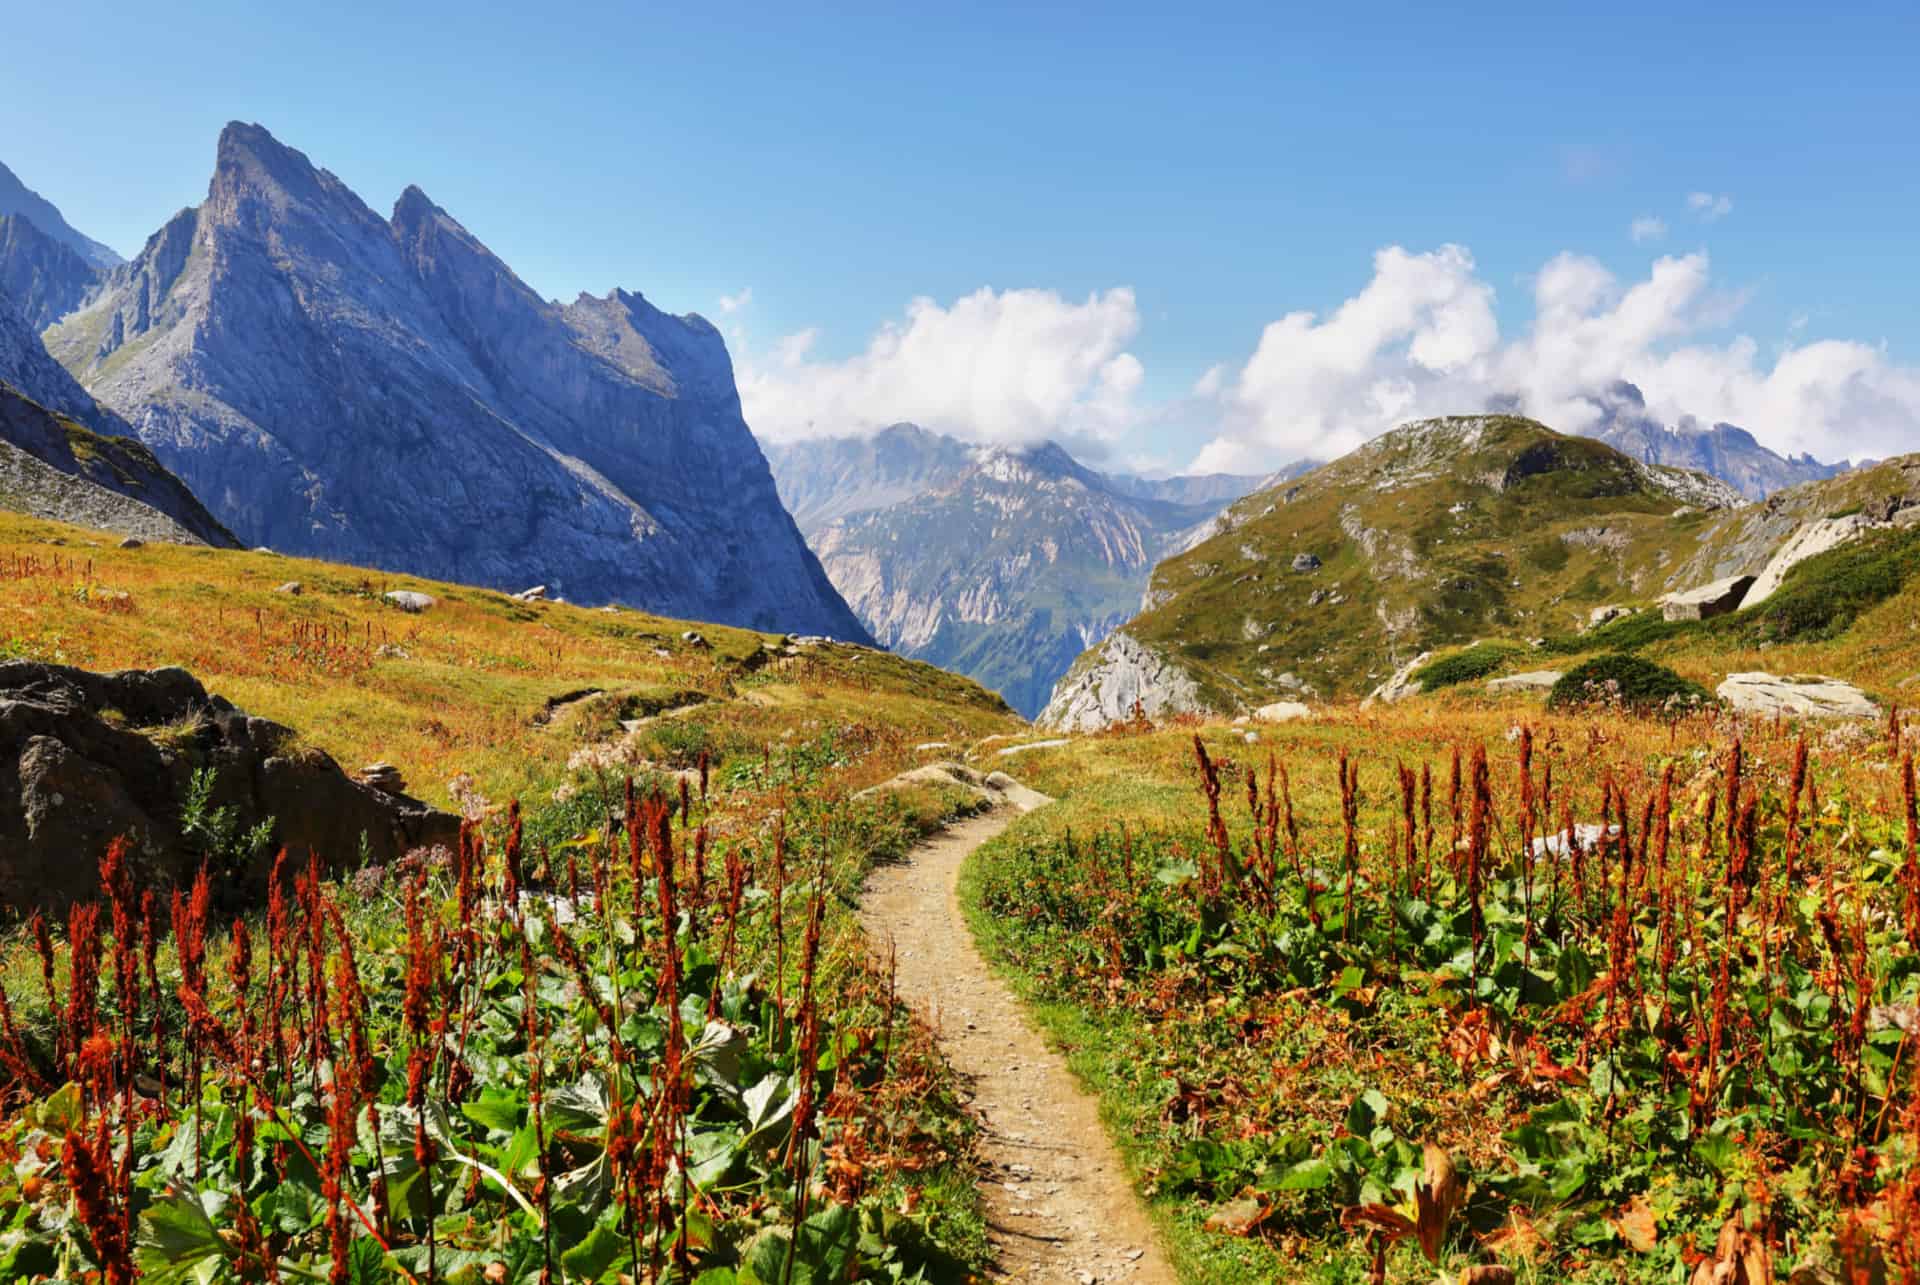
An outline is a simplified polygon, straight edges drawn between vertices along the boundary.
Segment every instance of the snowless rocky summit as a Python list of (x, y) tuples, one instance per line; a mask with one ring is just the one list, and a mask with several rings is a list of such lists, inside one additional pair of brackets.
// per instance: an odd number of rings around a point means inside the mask
[(512, 590), (539, 583), (574, 601), (620, 601), (667, 614), (758, 627), (865, 637), (781, 506), (767, 465), (742, 416), (729, 357), (719, 331), (698, 316), (673, 317), (626, 290), (564, 304), (543, 299), (417, 187), (402, 195), (389, 220), (374, 213), (344, 183), (256, 125), (232, 124), (222, 134), (206, 202), (175, 216), (82, 308), (47, 333), (51, 351), (180, 474), (245, 544)]

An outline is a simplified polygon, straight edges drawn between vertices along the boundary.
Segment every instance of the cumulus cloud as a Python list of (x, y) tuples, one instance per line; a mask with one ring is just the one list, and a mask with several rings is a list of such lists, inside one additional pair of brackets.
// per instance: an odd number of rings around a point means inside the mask
[(1729, 214), (1734, 206), (1730, 196), (1723, 194), (1715, 194), (1702, 191), (1696, 191), (1689, 194), (1686, 199), (1687, 208), (1704, 221), (1715, 221)]
[(1665, 221), (1655, 216), (1643, 216), (1633, 220), (1629, 228), (1630, 237), (1635, 244), (1641, 244), (1662, 241), (1668, 233)]
[(718, 301), (719, 310), (724, 315), (732, 315), (746, 308), (752, 302), (753, 292), (750, 286), (732, 295), (722, 295)]
[(1478, 279), (1468, 251), (1450, 245), (1424, 254), (1392, 246), (1375, 254), (1373, 277), (1359, 293), (1324, 318), (1298, 311), (1268, 325), (1245, 365), (1211, 382), (1218, 429), (1193, 462), (1192, 468), (1250, 470), (1305, 456), (1331, 457), (1410, 417), (1479, 411), (1493, 404), (1512, 404), (1564, 432), (1594, 428), (1606, 389), (1623, 378), (1643, 390), (1648, 413), (1663, 422), (1740, 423), (1778, 451), (1809, 451), (1828, 459), (1888, 454), (1913, 447), (1920, 422), (1920, 369), (1897, 364), (1882, 347), (1846, 340), (1797, 341), (1767, 352), (1749, 335), (1712, 343), (1737, 317), (1745, 295), (1716, 287), (1705, 253), (1659, 257), (1641, 280), (1623, 282), (1595, 259), (1567, 252), (1546, 263), (1532, 281), (1532, 323), (1519, 335), (1503, 340), (1494, 317), (1494, 288)]
[(1137, 421), (1144, 367), (1127, 348), (1140, 325), (1133, 291), (1116, 287), (1075, 302), (1047, 289), (982, 289), (945, 305), (925, 297), (912, 300), (901, 319), (884, 324), (860, 353), (838, 360), (815, 357), (818, 335), (811, 330), (783, 338), (764, 356), (745, 352), (737, 358), (739, 388), (748, 421), (756, 433), (773, 440), (867, 432), (903, 419), (974, 441), (1012, 443), (1051, 437), (1095, 445), (1115, 441)]

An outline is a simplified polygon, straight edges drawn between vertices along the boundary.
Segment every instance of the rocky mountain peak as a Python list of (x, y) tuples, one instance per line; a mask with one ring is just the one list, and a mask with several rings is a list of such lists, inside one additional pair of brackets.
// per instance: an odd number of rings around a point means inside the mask
[(0, 163), (0, 215), (22, 215), (31, 221), (39, 231), (69, 248), (93, 268), (104, 271), (122, 263), (120, 256), (108, 247), (85, 236), (70, 226), (58, 208), (19, 179), (4, 163)]

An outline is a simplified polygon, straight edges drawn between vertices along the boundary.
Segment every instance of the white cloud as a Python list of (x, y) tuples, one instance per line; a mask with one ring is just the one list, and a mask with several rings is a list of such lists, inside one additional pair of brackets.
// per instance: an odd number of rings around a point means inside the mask
[(1715, 287), (1705, 253), (1658, 258), (1640, 281), (1622, 282), (1593, 258), (1567, 253), (1548, 261), (1532, 281), (1533, 320), (1523, 333), (1502, 342), (1494, 317), (1492, 287), (1479, 280), (1466, 250), (1451, 246), (1421, 255), (1394, 246), (1375, 254), (1373, 277), (1360, 292), (1323, 319), (1298, 311), (1268, 325), (1244, 366), (1211, 382), (1217, 431), (1190, 466), (1195, 470), (1257, 469), (1302, 456), (1332, 457), (1410, 417), (1479, 411), (1497, 398), (1517, 398), (1524, 411), (1565, 432), (1591, 428), (1601, 413), (1594, 399), (1619, 379), (1641, 388), (1650, 414), (1663, 423), (1728, 421), (1748, 428), (1777, 451), (1810, 451), (1826, 459), (1884, 455), (1911, 449), (1920, 437), (1920, 368), (1896, 364), (1881, 346), (1831, 339), (1789, 343), (1768, 359), (1751, 337), (1710, 340), (1733, 321), (1745, 296)]
[(1696, 191), (1689, 194), (1686, 199), (1687, 208), (1704, 221), (1715, 221), (1730, 213), (1733, 207), (1732, 197), (1724, 194), (1715, 194), (1702, 191)]
[(746, 417), (756, 433), (773, 440), (864, 432), (903, 420), (976, 441), (1023, 442), (1049, 437), (1110, 443), (1135, 423), (1144, 367), (1126, 347), (1140, 327), (1134, 295), (1127, 287), (1095, 292), (1079, 303), (1045, 289), (982, 289), (944, 306), (924, 296), (909, 303), (903, 319), (884, 324), (860, 353), (843, 360), (815, 359), (816, 332), (809, 330), (781, 339), (764, 360), (751, 352), (737, 355), (738, 381)]
[(746, 308), (752, 302), (753, 292), (750, 286), (735, 294), (721, 296), (718, 301), (719, 310), (724, 315), (731, 315)]
[(1630, 226), (1630, 237), (1635, 244), (1663, 241), (1667, 234), (1667, 226), (1663, 219), (1652, 216), (1643, 216), (1633, 220)]

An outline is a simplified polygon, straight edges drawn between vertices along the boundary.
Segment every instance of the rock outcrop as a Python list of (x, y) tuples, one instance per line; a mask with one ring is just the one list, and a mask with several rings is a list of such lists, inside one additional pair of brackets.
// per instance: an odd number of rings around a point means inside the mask
[(1698, 621), (1729, 614), (1740, 609), (1756, 577), (1743, 575), (1719, 580), (1687, 590), (1671, 593), (1660, 599), (1664, 619), (1671, 621)]
[(1563, 670), (1540, 670), (1507, 675), (1489, 680), (1485, 689), (1491, 694), (1520, 694), (1544, 696), (1550, 692), (1563, 676)]
[(1413, 676), (1433, 659), (1433, 652), (1422, 652), (1403, 664), (1386, 680), (1371, 691), (1363, 704), (1363, 708), (1376, 703), (1393, 704), (1422, 692), (1423, 684)]
[(1152, 719), (1205, 710), (1199, 686), (1188, 673), (1122, 631), (1116, 631), (1063, 678), (1035, 723), (1046, 729), (1070, 732), (1089, 732), (1132, 718), (1137, 711)]
[(100, 435), (64, 415), (55, 414), (0, 381), (0, 508), (117, 533), (134, 539), (233, 547), (237, 543), (179, 479), (162, 467), (145, 445), (132, 438)]
[(1860, 689), (1839, 679), (1813, 675), (1778, 676), (1763, 672), (1730, 673), (1715, 693), (1735, 711), (1770, 717), (1840, 718), (1880, 718), (1880, 708)]
[[(289, 729), (239, 710), (181, 669), (96, 673), (60, 666), (18, 661), (0, 664), (0, 794), (10, 805), (0, 809), (0, 907), (19, 913), (38, 908), (56, 911), (97, 891), (97, 861), (113, 839), (129, 839), (135, 877), (149, 886), (179, 885), (191, 879), (204, 858), (222, 863), (213, 872), (223, 897), (236, 902), (258, 897), (278, 849), (303, 862), (311, 851), (331, 870), (345, 869), (363, 857), (384, 863), (419, 847), (457, 842), (458, 818), (352, 779), (324, 754), (299, 746)], [(235, 835), (265, 822), (271, 825), (270, 842), (255, 851), (207, 852), (212, 815), (223, 808)], [(182, 813), (196, 770), (213, 774), (196, 826)]]
[(671, 615), (777, 630), (824, 632), (864, 640), (865, 632), (838, 596), (779, 502), (769, 470), (742, 416), (725, 340), (704, 318), (671, 316), (626, 290), (563, 304), (541, 298), (448, 213), (411, 187), (383, 219), (337, 178), (255, 125), (232, 124), (222, 134), (206, 202), (173, 217), (88, 305), (48, 332), (48, 347), (206, 500), (247, 545), (510, 590), (538, 583), (573, 601), (616, 601)]
[(0, 214), (0, 296), (8, 297), (36, 334), (79, 307), (102, 282), (106, 273), (84, 260), (75, 250), (48, 235), (25, 214)]

